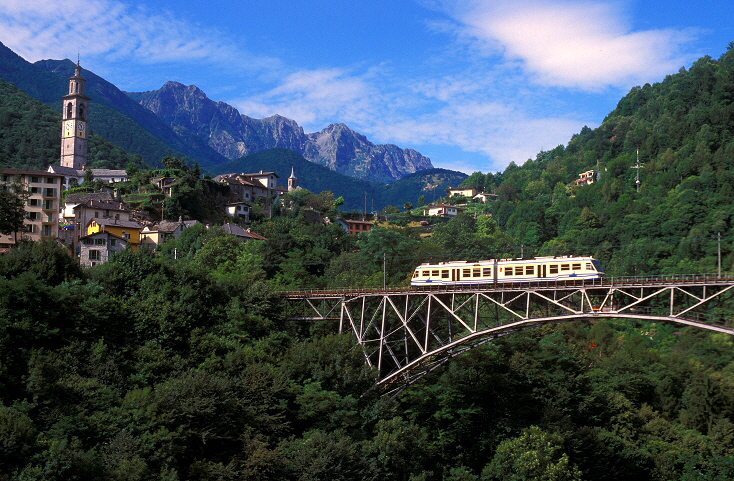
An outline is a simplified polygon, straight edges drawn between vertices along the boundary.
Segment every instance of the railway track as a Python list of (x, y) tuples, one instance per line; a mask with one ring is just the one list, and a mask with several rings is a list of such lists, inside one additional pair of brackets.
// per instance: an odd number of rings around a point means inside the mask
[(734, 283), (734, 276), (698, 275), (671, 275), (665, 276), (627, 277), (607, 278), (600, 280), (572, 280), (526, 283), (474, 284), (456, 285), (441, 285), (425, 287), (351, 288), (311, 289), (292, 291), (283, 291), (278, 294), (282, 297), (290, 299), (309, 298), (321, 298), (352, 297), (364, 295), (391, 295), (421, 293), (452, 293), (485, 291), (489, 292), (526, 290), (530, 289), (545, 290), (550, 289), (554, 290), (575, 289), (583, 288), (588, 289), (598, 288), (602, 289), (632, 287), (664, 287), (678, 285), (726, 285)]

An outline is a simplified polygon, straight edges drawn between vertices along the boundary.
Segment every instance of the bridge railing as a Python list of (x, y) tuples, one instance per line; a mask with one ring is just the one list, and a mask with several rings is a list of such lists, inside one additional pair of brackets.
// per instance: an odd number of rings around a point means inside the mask
[(485, 284), (439, 285), (415, 288), (408, 286), (394, 286), (385, 288), (369, 287), (346, 287), (317, 289), (289, 290), (280, 291), (279, 295), (283, 297), (327, 297), (354, 296), (368, 294), (403, 294), (407, 292), (453, 292), (461, 290), (476, 290), (500, 288), (506, 290), (534, 288), (587, 287), (640, 286), (648, 287), (673, 283), (696, 284), (704, 284), (731, 283), (734, 279), (734, 274), (726, 273), (720, 277), (716, 274), (675, 274), (652, 276), (630, 276), (608, 277), (597, 279), (564, 280), (560, 281), (552, 280), (529, 283), (517, 282), (518, 283)]

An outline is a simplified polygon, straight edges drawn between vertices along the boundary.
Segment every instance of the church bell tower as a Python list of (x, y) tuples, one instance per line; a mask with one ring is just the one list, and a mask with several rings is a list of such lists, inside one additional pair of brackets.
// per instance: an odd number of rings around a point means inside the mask
[(78, 60), (73, 76), (69, 80), (68, 94), (63, 96), (61, 155), (60, 166), (82, 170), (86, 167), (88, 145), (87, 132), (87, 123), (90, 98), (84, 95), (85, 79), (80, 75), (81, 68)]

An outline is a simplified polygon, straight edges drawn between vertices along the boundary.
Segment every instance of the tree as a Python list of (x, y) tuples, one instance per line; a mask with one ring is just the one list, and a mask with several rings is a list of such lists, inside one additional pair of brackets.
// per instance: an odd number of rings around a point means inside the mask
[(161, 161), (163, 165), (166, 169), (177, 170), (182, 170), (185, 165), (183, 159), (170, 156), (165, 156)]
[(413, 209), (413, 204), (410, 202), (406, 202), (404, 205), (404, 207), (405, 211), (410, 212), (411, 209)]
[(417, 206), (420, 207), (425, 205), (426, 203), (426, 197), (423, 195), (422, 195), (418, 197), (417, 202)]
[(83, 185), (87, 186), (91, 185), (94, 179), (94, 175), (93, 174), (92, 169), (86, 169), (85, 172), (84, 176)]
[(13, 232), (22, 231), (25, 214), (24, 210), (25, 202), (29, 194), (18, 181), (0, 186), (0, 234), (8, 235)]
[(581, 479), (581, 473), (577, 467), (569, 462), (568, 455), (562, 451), (562, 439), (560, 435), (548, 433), (535, 426), (523, 430), (521, 437), (503, 441), (499, 446), (491, 462), (482, 470), (482, 481), (499, 480), (518, 481), (525, 480), (554, 481), (575, 481)]

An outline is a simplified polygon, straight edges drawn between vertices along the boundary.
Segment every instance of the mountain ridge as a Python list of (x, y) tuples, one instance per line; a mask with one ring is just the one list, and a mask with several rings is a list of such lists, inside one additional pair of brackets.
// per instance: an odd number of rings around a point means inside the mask
[(319, 132), (307, 133), (293, 120), (277, 114), (261, 119), (253, 118), (241, 113), (231, 105), (209, 99), (201, 89), (194, 85), (186, 85), (170, 80), (157, 90), (142, 92), (127, 92), (129, 96), (154, 113), (181, 135), (193, 135), (206, 140), (212, 148), (229, 160), (272, 148), (286, 148), (303, 155), (306, 159), (352, 177), (383, 182), (393, 181), (405, 175), (433, 167), (429, 159), (413, 149), (405, 149), (393, 144), (373, 144), (365, 135), (353, 130), (343, 123), (331, 124)]

